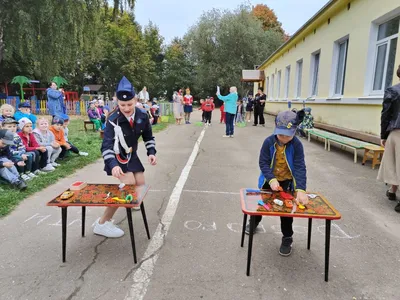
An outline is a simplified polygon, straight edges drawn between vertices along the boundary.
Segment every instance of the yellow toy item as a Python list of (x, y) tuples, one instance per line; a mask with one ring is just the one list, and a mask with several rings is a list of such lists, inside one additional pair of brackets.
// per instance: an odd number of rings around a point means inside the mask
[(63, 193), (60, 197), (61, 200), (66, 200), (70, 198), (74, 195), (74, 192), (70, 191), (67, 191)]

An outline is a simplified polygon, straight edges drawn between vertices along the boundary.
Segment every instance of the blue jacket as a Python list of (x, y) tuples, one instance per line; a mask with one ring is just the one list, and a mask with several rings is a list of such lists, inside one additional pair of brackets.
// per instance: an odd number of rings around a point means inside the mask
[(63, 104), (63, 100), (59, 99), (63, 97), (61, 92), (60, 91), (49, 88), (47, 90), (47, 105), (49, 112), (49, 114), (53, 116), (58, 115), (65, 113), (64, 105)]
[[(306, 174), (306, 168), (304, 156), (304, 151), (303, 146), (300, 140), (296, 136), (285, 146), (285, 156), (293, 178), (293, 186), (294, 190), (301, 190), (306, 191), (306, 183), (307, 179)], [(275, 178), (273, 172), (275, 165), (275, 159), (277, 139), (275, 135), (270, 135), (264, 142), (260, 151), (259, 164), (261, 171), (259, 179), (258, 186), (260, 189), (266, 182), (268, 183)]]
[(36, 128), (36, 124), (37, 118), (36, 116), (32, 114), (27, 114), (20, 112), (22, 111), (18, 111), (20, 110), (16, 111), (14, 115), (14, 119), (18, 121), (23, 118), (25, 117), (29, 119), (32, 123), (32, 128), (34, 129)]
[(232, 114), (236, 114), (236, 107), (238, 98), (238, 94), (236, 93), (231, 93), (226, 96), (218, 95), (217, 96), (218, 98), (224, 102), (224, 112), (230, 113)]

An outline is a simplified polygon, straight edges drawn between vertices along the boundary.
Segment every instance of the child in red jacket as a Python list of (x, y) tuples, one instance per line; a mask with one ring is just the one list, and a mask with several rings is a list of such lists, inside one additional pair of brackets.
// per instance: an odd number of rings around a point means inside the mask
[(221, 112), (220, 120), (220, 124), (224, 123), (225, 125), (226, 113), (224, 110), (225, 110), (224, 103), (220, 106), (220, 114)]
[(205, 105), (205, 101), (204, 99), (200, 99), (200, 106), (199, 110), (202, 110), (202, 121), (204, 124), (205, 120), (205, 113), (204, 109)]
[(205, 122), (205, 126), (209, 126), (211, 125), (212, 111), (214, 110), (215, 106), (211, 98), (207, 97), (206, 101), (204, 103)]
[(32, 153), (33, 158), (32, 171), (35, 175), (42, 174), (40, 173), (53, 171), (56, 169), (49, 163), (48, 165), (48, 154), (47, 150), (45, 146), (40, 146), (36, 140), (34, 135), (32, 132), (32, 121), (25, 117), (21, 119), (20, 118), (18, 126), (21, 131), (18, 133), (26, 149), (27, 153)]

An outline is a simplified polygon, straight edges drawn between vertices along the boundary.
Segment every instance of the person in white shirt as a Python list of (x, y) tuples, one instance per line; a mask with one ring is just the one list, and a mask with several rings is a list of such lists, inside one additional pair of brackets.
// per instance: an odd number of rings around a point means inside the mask
[(147, 88), (145, 85), (139, 94), (139, 99), (141, 103), (146, 103), (149, 99), (150, 101), (149, 94), (147, 91)]

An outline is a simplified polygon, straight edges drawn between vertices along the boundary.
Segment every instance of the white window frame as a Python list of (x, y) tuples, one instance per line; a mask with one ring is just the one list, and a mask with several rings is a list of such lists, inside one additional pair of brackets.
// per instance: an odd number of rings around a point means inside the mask
[[(393, 35), (384, 39), (377, 41), (379, 28), (380, 25), (383, 24), (400, 15), (400, 6), (395, 9), (391, 11), (386, 14), (379, 17), (371, 22), (371, 27), (370, 32), (368, 52), (366, 64), (367, 64), (367, 69), (365, 73), (364, 96), (382, 97), (384, 93), (384, 89), (374, 91), (373, 88), (375, 76), (375, 72), (377, 55), (377, 51), (378, 47), (396, 36), (400, 39), (400, 28), (397, 35)], [(382, 85), (383, 87), (386, 80), (386, 76), (388, 56), (388, 51), (390, 51), (390, 46), (388, 42), (388, 45), (385, 60), (384, 77), (382, 81)], [(396, 52), (400, 51), (398, 48)]]
[[(320, 69), (321, 63), (321, 49), (319, 49), (311, 54), (310, 74), (310, 88), (309, 95), (312, 99), (313, 98), (318, 96), (318, 91), (319, 79), (321, 71)], [(319, 53), (318, 69), (318, 73), (316, 74), (314, 73), (316, 57)], [(315, 77), (316, 76), (317, 76), (316, 81), (315, 88), (315, 92), (314, 94), (313, 88), (313, 84)]]
[(301, 59), (296, 62), (296, 74), (295, 85), (295, 89), (294, 98), (298, 99), (301, 97), (302, 87), (302, 80), (303, 68), (304, 64), (303, 63), (303, 59)]
[[(333, 54), (332, 65), (331, 71), (332, 70), (331, 76), (330, 87), (330, 91), (329, 95), (336, 98), (342, 97), (344, 93), (345, 81), (346, 79), (347, 61), (349, 42), (349, 35), (348, 35), (334, 42)], [(338, 75), (339, 67), (343, 66), (343, 76), (344, 77), (340, 78), (341, 82), (341, 93), (336, 93), (336, 86), (338, 82)], [(340, 45), (345, 44), (346, 46), (345, 54), (345, 58), (343, 62), (343, 65), (339, 66)]]
[[(393, 40), (397, 38), (397, 43), (399, 39), (399, 33), (397, 33), (393, 35), (381, 40), (377, 41), (375, 45), (375, 56), (373, 66), (372, 77), (371, 86), (370, 84), (371, 90), (370, 94), (373, 95), (381, 95), (384, 93), (386, 80), (389, 55), (390, 48), (392, 41)], [(374, 86), (375, 76), (377, 57), (378, 53), (378, 49), (381, 45), (382, 46), (386, 44), (387, 46), (387, 50), (386, 48), (384, 67), (383, 72), (383, 76), (382, 80), (381, 89), (377, 90), (374, 90)]]
[(290, 75), (291, 67), (289, 64), (285, 69), (285, 76), (284, 93), (284, 98), (287, 99), (288, 99), (289, 95), (290, 83)]
[(271, 80), (270, 97), (268, 97), (272, 100), (274, 97), (274, 90), (275, 78), (275, 74), (272, 74), (271, 76)]
[(267, 76), (266, 81), (265, 88), (264, 92), (267, 98), (269, 97), (269, 76)]
[(281, 86), (281, 72), (282, 74), (281, 70), (279, 70), (277, 76), (277, 99), (281, 98), (280, 97), (281, 91), (280, 92)]

